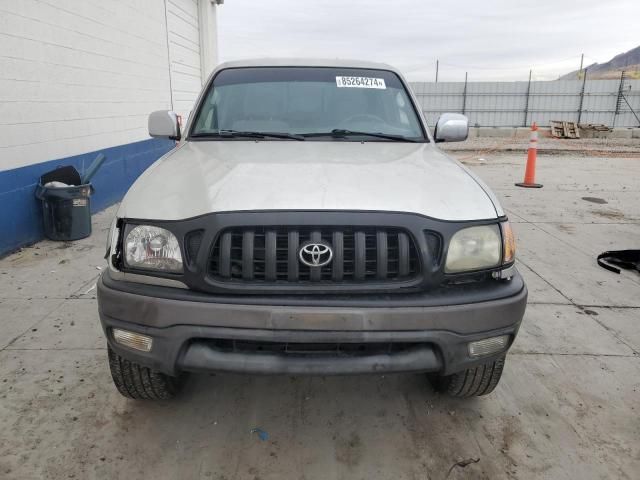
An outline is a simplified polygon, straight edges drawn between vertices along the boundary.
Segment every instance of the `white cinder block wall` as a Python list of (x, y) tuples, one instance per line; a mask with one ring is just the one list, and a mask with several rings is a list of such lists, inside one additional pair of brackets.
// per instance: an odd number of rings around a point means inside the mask
[(92, 200), (94, 209), (102, 208), (118, 200), (131, 183), (143, 170), (172, 146), (168, 141), (148, 139), (147, 116), (153, 110), (172, 108), (186, 118), (205, 79), (217, 61), (215, 0), (0, 0), (0, 254), (41, 237), (40, 214), (33, 192), (40, 176), (59, 165), (73, 165), (81, 171), (100, 152), (106, 153), (107, 161), (94, 180), (96, 194)]

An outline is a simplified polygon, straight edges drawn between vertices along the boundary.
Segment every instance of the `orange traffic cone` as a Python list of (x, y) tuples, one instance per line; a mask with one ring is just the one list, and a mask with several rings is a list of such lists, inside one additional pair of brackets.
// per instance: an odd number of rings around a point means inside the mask
[(535, 183), (535, 172), (537, 156), (538, 127), (534, 121), (531, 128), (530, 144), (529, 144), (526, 167), (524, 179), (523, 183), (516, 183), (515, 185), (520, 187), (535, 188), (540, 188), (544, 185)]

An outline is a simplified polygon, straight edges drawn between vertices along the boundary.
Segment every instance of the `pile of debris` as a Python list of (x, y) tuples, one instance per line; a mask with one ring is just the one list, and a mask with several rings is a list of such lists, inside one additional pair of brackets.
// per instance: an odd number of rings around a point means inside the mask
[(550, 121), (550, 131), (552, 137), (557, 138), (579, 139), (581, 129), (588, 137), (592, 137), (594, 133), (603, 132), (608, 132), (612, 131), (612, 128), (603, 124), (596, 124), (586, 123), (586, 124), (569, 121)]
[(578, 127), (583, 130), (589, 130), (601, 132), (608, 132), (612, 131), (612, 128), (606, 125), (602, 124), (582, 124), (582, 123), (578, 125)]

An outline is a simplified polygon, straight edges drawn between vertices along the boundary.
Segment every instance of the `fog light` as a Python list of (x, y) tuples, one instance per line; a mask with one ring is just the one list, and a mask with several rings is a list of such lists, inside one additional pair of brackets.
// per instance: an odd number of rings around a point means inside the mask
[(501, 336), (493, 337), (469, 343), (469, 356), (475, 357), (487, 355), (499, 352), (505, 349), (509, 340), (509, 335), (503, 335)]
[(124, 330), (114, 328), (112, 331), (114, 339), (117, 343), (139, 351), (148, 352), (152, 349), (152, 338), (148, 336)]

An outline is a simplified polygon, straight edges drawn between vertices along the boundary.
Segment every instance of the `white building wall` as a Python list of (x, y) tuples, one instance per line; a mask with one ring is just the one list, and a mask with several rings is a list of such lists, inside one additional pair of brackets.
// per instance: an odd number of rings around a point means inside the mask
[(0, 169), (7, 169), (146, 139), (146, 117), (150, 111), (170, 107), (169, 75), (167, 65), (165, 20), (162, 2), (151, 0), (132, 2), (123, 1), (45, 0), (38, 2), (31, 0), (1, 0), (0, 5), (0, 111)]
[(40, 162), (147, 139), (147, 115), (155, 109), (171, 109), (172, 103), (178, 113), (187, 114), (202, 84), (197, 0), (124, 0), (0, 0), (0, 171)]
[(186, 119), (205, 78), (217, 61), (215, 0), (0, 0), (0, 254), (41, 237), (41, 215), (33, 192), (41, 174), (60, 165), (73, 165), (82, 171), (99, 152), (105, 154), (107, 160), (94, 180), (95, 192), (91, 205), (98, 210), (117, 201), (139, 174), (173, 144), (169, 141), (149, 138), (147, 130), (147, 119), (150, 112), (161, 109), (174, 109)]

